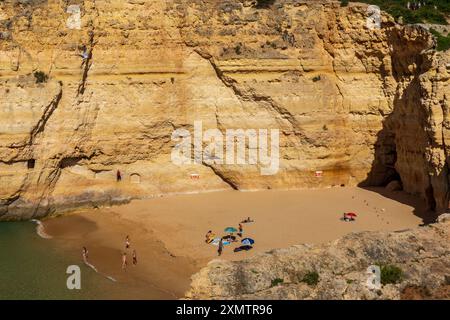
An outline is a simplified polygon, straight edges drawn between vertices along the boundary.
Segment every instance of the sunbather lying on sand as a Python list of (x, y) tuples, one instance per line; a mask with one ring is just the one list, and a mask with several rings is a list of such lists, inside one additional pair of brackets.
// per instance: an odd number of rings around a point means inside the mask
[(209, 231), (208, 232), (205, 237), (205, 239), (206, 237), (205, 242), (209, 244), (210, 243), (214, 240), (215, 236), (215, 235), (211, 230)]
[(251, 223), (255, 221), (253, 220), (252, 220), (249, 216), (248, 218), (240, 222), (243, 223)]

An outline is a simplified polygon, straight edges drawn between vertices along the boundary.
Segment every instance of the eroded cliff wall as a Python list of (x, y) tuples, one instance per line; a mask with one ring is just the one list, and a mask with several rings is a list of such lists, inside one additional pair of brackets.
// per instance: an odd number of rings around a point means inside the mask
[[(367, 6), (359, 3), (344, 7), (333, 1), (278, 0), (268, 7), (255, 6), (255, 1), (173, 0), (72, 0), (0, 1), (0, 218), (8, 219), (36, 217), (79, 206), (118, 202), (165, 193), (204, 191), (231, 188), (239, 189), (300, 188), (346, 185), (381, 185), (400, 178), (406, 191), (422, 196), (437, 211), (446, 210), (448, 202), (448, 167), (447, 163), (449, 74), (447, 57), (432, 50), (434, 44), (431, 35), (421, 28), (395, 25), (390, 17), (383, 13), (381, 30), (366, 28)], [(171, 160), (173, 130), (181, 128), (192, 130), (195, 121), (202, 121), (204, 129), (280, 129), (280, 169), (276, 175), (263, 176), (258, 166), (208, 164), (177, 166)], [(68, 20), (74, 13), (67, 13), (69, 5), (79, 5), (81, 22), (80, 29)], [(49, 76), (48, 80), (37, 84), (38, 70)], [(123, 181), (116, 183), (116, 170), (121, 170)], [(323, 178), (316, 178), (315, 171), (323, 171)], [(193, 174), (200, 174), (200, 179), (190, 179)]]

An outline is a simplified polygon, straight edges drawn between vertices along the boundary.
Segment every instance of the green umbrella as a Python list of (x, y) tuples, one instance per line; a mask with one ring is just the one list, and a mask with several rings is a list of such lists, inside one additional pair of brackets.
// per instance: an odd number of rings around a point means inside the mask
[(233, 233), (238, 231), (236, 228), (232, 227), (227, 227), (224, 231), (228, 233)]

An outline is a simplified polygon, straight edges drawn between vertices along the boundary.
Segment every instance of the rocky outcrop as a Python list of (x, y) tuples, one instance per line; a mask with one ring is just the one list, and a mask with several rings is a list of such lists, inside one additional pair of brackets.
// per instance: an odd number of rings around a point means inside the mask
[[(448, 208), (448, 110), (449, 80), (448, 57), (432, 50), (434, 44), (431, 35), (421, 27), (396, 25), (390, 17), (383, 13), (381, 30), (366, 28), (367, 5), (351, 3), (348, 7), (341, 7), (338, 1), (302, 0), (278, 0), (260, 7), (250, 0), (139, 0), (30, 0), (0, 2), (0, 219), (32, 218), (76, 207), (119, 202), (166, 193), (229, 189), (306, 188), (339, 185), (385, 185), (392, 180), (401, 180), (404, 190), (422, 196), (438, 213)], [(172, 133), (175, 129), (193, 130), (194, 121), (202, 121), (204, 129), (280, 129), (280, 169), (277, 174), (264, 176), (258, 166), (209, 164), (178, 166), (171, 161)], [(123, 180), (116, 182), (116, 170), (121, 170)], [(50, 77), (38, 82), (40, 72)]]
[[(300, 245), (285, 249), (274, 250), (243, 261), (235, 262), (214, 260), (192, 278), (192, 286), (186, 297), (192, 299), (401, 299), (426, 298), (450, 299), (450, 217), (448, 213), (440, 222), (413, 230), (405, 230), (392, 233), (380, 232), (367, 232), (351, 234), (331, 243), (322, 245)], [(372, 276), (373, 265), (379, 265), (386, 270), (399, 268), (398, 278), (390, 276), (385, 272), (381, 272), (381, 287), (368, 285)], [(314, 272), (319, 278), (311, 277)]]

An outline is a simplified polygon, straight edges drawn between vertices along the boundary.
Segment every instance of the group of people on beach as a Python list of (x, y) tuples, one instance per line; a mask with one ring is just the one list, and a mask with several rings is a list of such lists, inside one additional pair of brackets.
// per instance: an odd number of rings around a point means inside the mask
[[(231, 233), (222, 237), (221, 237), (218, 243), (218, 256), (221, 256), (223, 252), (224, 247), (224, 243), (225, 241), (230, 243), (234, 242), (238, 242), (237, 238)], [(244, 227), (243, 229), (243, 224), (247, 223), (251, 223), (255, 221), (250, 218), (250, 216), (239, 223), (237, 235), (241, 238), (243, 237)], [(205, 241), (207, 244), (211, 244), (215, 239), (216, 235), (214, 234), (212, 230), (209, 230), (205, 236)]]
[[(131, 241), (129, 236), (127, 235), (125, 239), (125, 249), (122, 253), (122, 270), (124, 270), (125, 271), (128, 265), (128, 255), (127, 250), (128, 252), (131, 248)], [(82, 255), (83, 261), (85, 264), (90, 265), (89, 261), (89, 253), (88, 249), (84, 246), (82, 250)], [(138, 264), (136, 249), (133, 249), (131, 254), (132, 260), (132, 265), (135, 266)]]
[[(129, 236), (127, 234), (125, 241), (125, 250), (122, 254), (122, 270), (126, 270), (126, 269), (128, 265), (127, 256), (128, 258), (127, 250), (128, 252), (131, 248), (131, 241)], [(137, 259), (137, 254), (135, 249), (133, 249), (132, 254), (132, 262), (133, 266), (136, 266), (138, 262)]]

